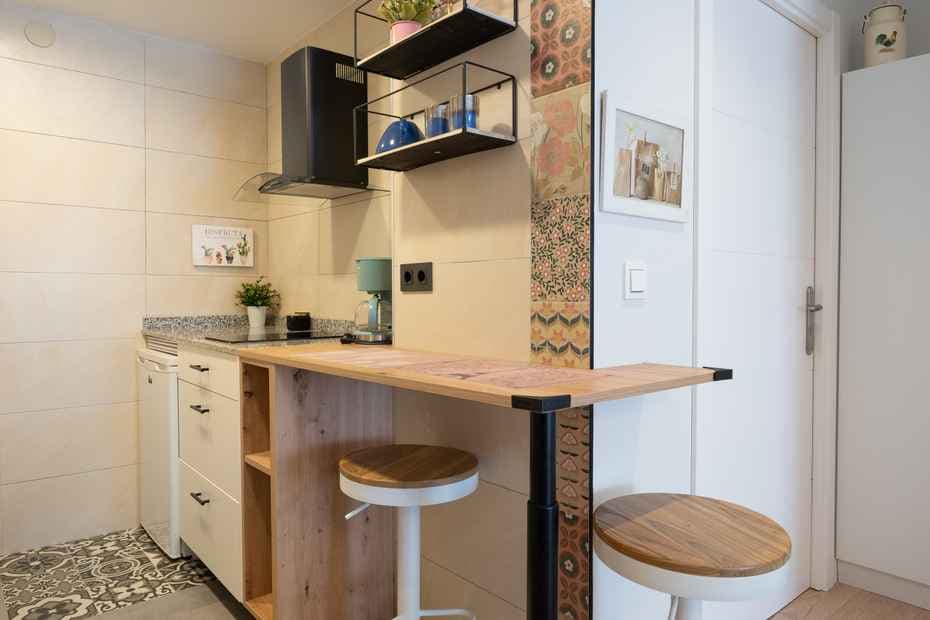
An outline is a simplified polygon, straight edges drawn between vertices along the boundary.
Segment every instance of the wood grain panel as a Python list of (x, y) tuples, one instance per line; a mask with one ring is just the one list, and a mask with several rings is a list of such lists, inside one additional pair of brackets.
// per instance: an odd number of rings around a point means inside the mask
[(393, 617), (394, 613), (394, 514), (391, 508), (374, 507), (347, 523), (343, 518), (356, 504), (341, 493), (338, 483), (338, 460), (347, 453), (392, 441), (392, 391), (387, 387), (282, 367), (275, 369), (275, 389), (273, 393), (272, 466), (275, 564), (274, 615), (281, 620), (324, 618), (334, 620), (356, 620)]
[(619, 553), (650, 565), (685, 574), (719, 577), (745, 577), (763, 574), (778, 569), (786, 563), (791, 553), (791, 540), (786, 531), (773, 520), (739, 505), (704, 497), (674, 494), (653, 493), (622, 496), (606, 502), (597, 508), (594, 517), (596, 535)]
[(403, 350), (390, 346), (376, 347), (340, 344), (333, 342), (319, 342), (293, 347), (266, 347), (243, 350), (241, 354), (244, 359), (290, 367), (357, 380), (507, 407), (512, 407), (513, 397), (546, 398), (569, 395), (571, 408), (714, 381), (714, 372), (708, 369), (652, 364), (640, 364), (595, 370), (546, 367), (525, 363)]

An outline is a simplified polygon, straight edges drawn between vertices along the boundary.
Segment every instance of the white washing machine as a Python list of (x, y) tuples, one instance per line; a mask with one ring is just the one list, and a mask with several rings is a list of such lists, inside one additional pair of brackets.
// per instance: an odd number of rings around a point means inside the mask
[(178, 366), (177, 357), (148, 349), (137, 349), (137, 373), (139, 405), (139, 446), (140, 452), (139, 479), (140, 517), (141, 525), (167, 556), (173, 558), (181, 557), (179, 492), (180, 494), (179, 465)]

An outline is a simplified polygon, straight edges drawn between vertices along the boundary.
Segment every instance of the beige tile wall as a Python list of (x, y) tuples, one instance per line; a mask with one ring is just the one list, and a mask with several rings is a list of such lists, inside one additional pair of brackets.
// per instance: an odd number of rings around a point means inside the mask
[[(321, 201), (284, 197), (272, 197), (269, 206), (269, 234), (272, 251), (269, 275), (282, 294), (282, 312), (309, 311), (316, 317), (352, 319), (355, 308), (367, 295), (356, 290), (355, 261), (358, 257), (392, 256), (393, 203), (389, 192), (346, 197), (337, 201)], [(353, 9), (348, 9), (280, 54), (278, 59), (267, 66), (268, 100), (268, 159), (271, 170), (281, 170), (281, 150), (280, 62), (301, 46), (314, 45), (349, 55), (353, 54)], [(372, 172), (369, 185), (389, 189), (392, 182), (390, 174)], [(369, 75), (369, 93), (386, 92), (389, 80)]]
[[(265, 66), (226, 57), (197, 46), (143, 35), (91, 21), (0, 1), (0, 222), (0, 375), (0, 554), (137, 525), (137, 411), (134, 361), (135, 339), (145, 314), (235, 313), (232, 294), (241, 281), (267, 272), (269, 258), (268, 206), (232, 200), (241, 182), (267, 168)], [(191, 266), (190, 229), (196, 223), (248, 226), (255, 230), (256, 266), (252, 270), (198, 269)], [(22, 29), (29, 20), (47, 20), (57, 31), (55, 46), (38, 49), (25, 40)]]
[[(461, 158), (400, 175), (377, 175), (394, 190), (391, 197), (374, 199), (349, 206), (270, 204), (271, 272), (291, 301), (318, 312), (338, 304), (349, 308), (358, 297), (350, 270), (354, 257), (390, 251), (395, 263), (434, 261), (435, 288), (432, 294), (401, 294), (395, 281), (395, 340), (399, 346), (526, 360), (529, 349), (530, 218), (529, 77), (529, 1), (521, 1), (521, 18), (518, 31), (479, 48), (467, 58), (514, 74), (518, 79), (518, 146)], [(482, 482), (479, 491), (462, 502), (426, 510), (423, 523), (423, 597), (427, 607), (470, 607), (481, 617), (511, 620), (525, 617), (525, 507), (528, 489), (528, 419), (519, 413), (397, 390), (394, 402), (396, 440), (457, 446), (477, 453), (481, 462)], [(352, 11), (348, 9), (320, 30), (282, 52), (281, 60), (301, 45), (311, 44), (352, 54)], [(269, 162), (279, 156), (278, 63), (269, 64)], [(372, 77), (369, 93), (389, 91), (390, 83)], [(297, 243), (317, 236), (318, 252)], [(508, 0), (493, 0), (490, 4), (512, 6)]]

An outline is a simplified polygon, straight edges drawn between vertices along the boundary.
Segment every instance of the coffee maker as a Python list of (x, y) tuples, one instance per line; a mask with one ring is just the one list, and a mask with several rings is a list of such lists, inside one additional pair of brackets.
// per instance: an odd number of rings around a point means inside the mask
[(354, 330), (346, 336), (349, 341), (360, 344), (390, 344), (392, 340), (392, 309), (391, 302), (392, 262), (390, 258), (374, 257), (376, 258), (361, 258), (356, 261), (357, 281), (357, 289), (372, 295), (369, 299), (359, 304), (356, 309)]

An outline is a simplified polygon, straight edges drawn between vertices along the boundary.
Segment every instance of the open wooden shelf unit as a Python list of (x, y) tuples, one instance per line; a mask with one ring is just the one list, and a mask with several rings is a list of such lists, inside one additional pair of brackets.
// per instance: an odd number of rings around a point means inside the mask
[(259, 620), (272, 620), (274, 616), (273, 578), (274, 568), (274, 550), (273, 546), (274, 520), (272, 501), (272, 457), (271, 450), (272, 420), (271, 411), (272, 373), (267, 367), (246, 363), (242, 363), (242, 425), (243, 477), (242, 502), (243, 520), (243, 567), (245, 607)]

